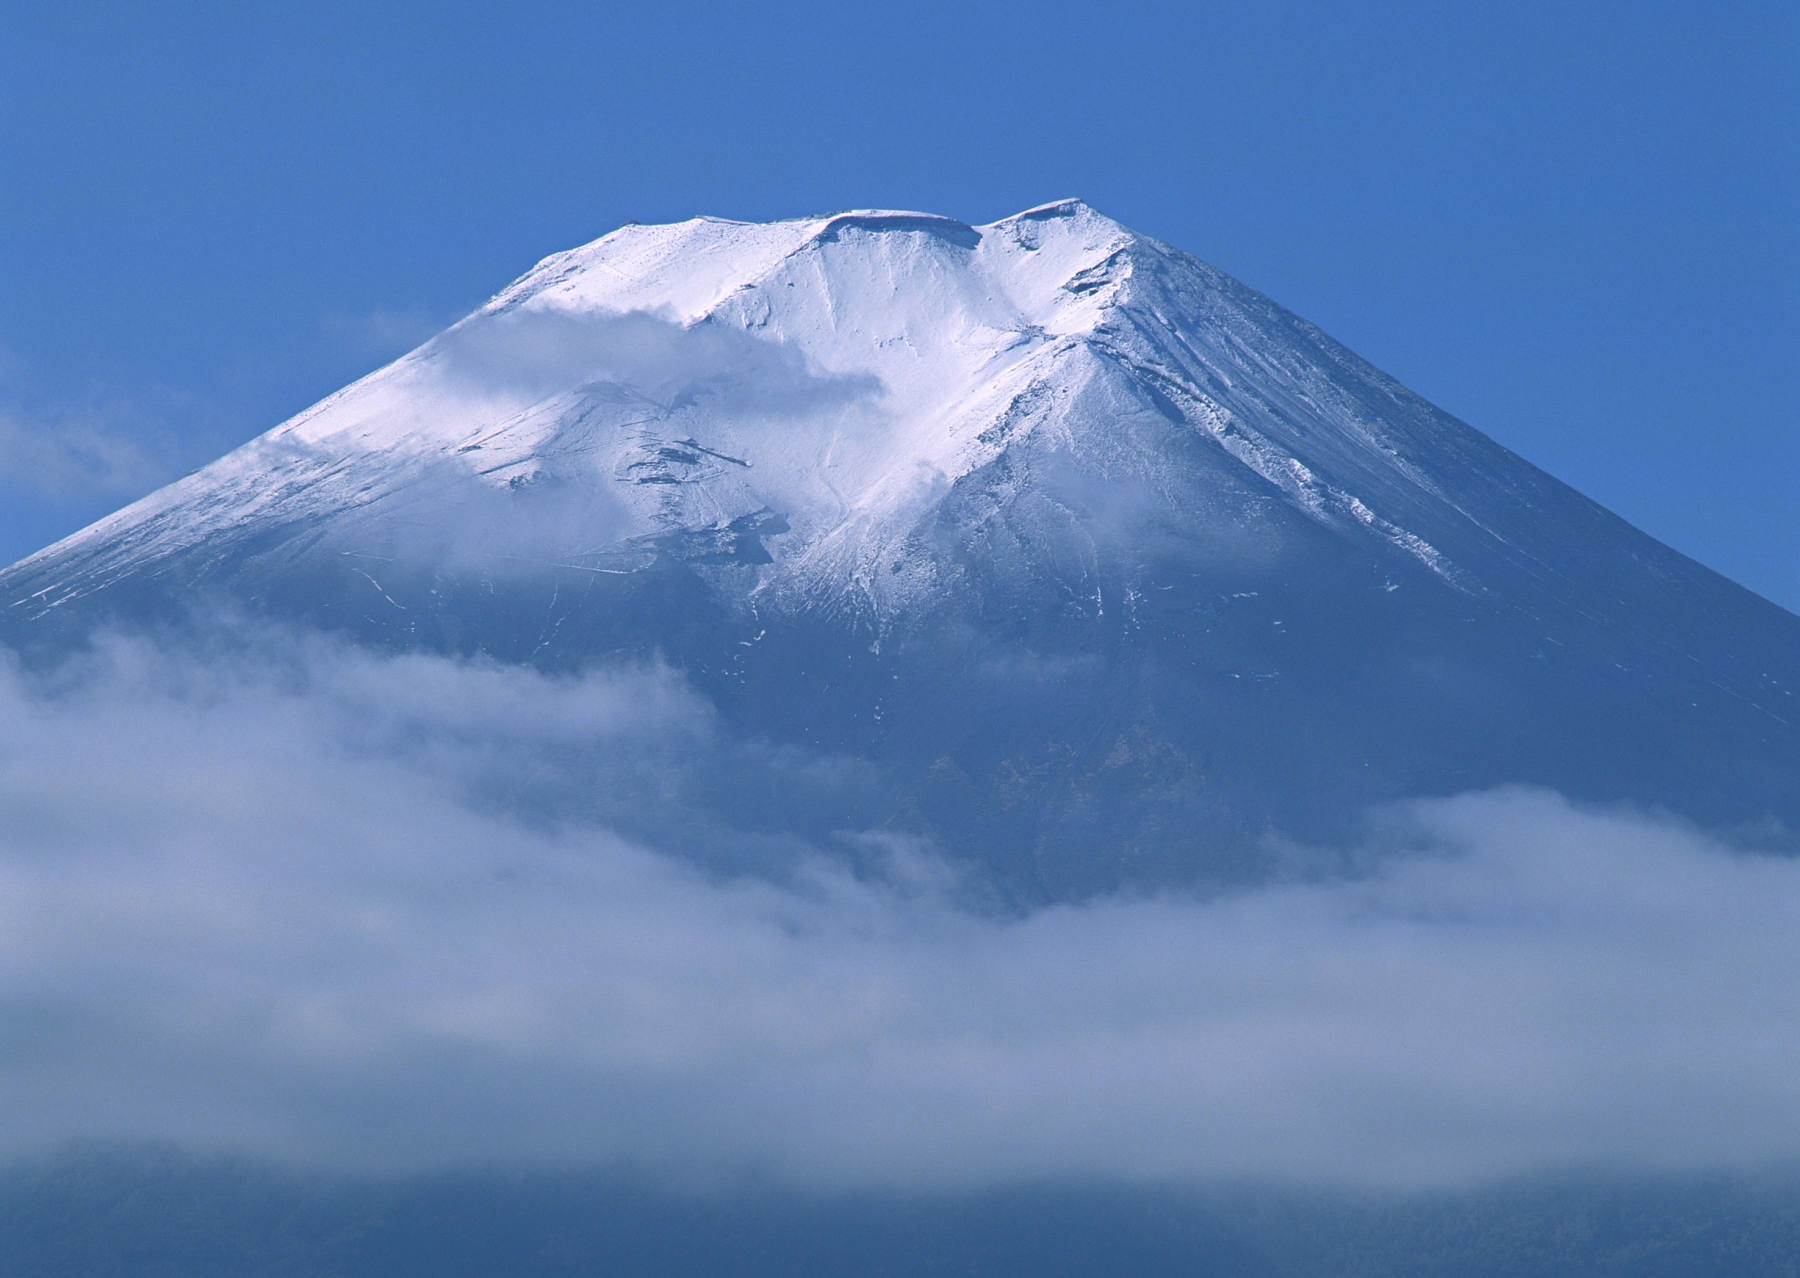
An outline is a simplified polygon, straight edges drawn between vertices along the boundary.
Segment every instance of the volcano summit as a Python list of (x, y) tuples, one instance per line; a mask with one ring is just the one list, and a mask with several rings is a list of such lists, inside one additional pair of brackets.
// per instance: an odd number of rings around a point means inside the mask
[(1252, 289), (1073, 200), (977, 226), (920, 212), (867, 211), (757, 225), (711, 218), (622, 229), (543, 262), (449, 330), (214, 463), (0, 573), (0, 636), (25, 651), (56, 649), (100, 626), (186, 623), (219, 607), (325, 628), (383, 648), (423, 648), (566, 671), (616, 659), (666, 661), (750, 739), (839, 761), (860, 780), (824, 823), (921, 835), (1030, 900), (1062, 899), (1126, 885), (1259, 877), (1275, 843), (1335, 838), (1381, 801), (1521, 782), (1579, 797), (1655, 804), (1706, 822), (1800, 821), (1800, 620), (1667, 548), (1420, 398)]

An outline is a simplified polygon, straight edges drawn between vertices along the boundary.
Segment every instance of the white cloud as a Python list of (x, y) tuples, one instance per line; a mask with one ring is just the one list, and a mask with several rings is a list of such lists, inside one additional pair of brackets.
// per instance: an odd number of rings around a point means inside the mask
[(219, 408), (177, 388), (149, 384), (124, 395), (100, 386), (49, 394), (21, 359), (0, 345), (0, 495), (10, 492), (52, 502), (82, 504), (138, 497), (179, 475), (231, 439), (231, 429), (221, 418)]
[(1547, 793), (1511, 791), (1416, 804), (1394, 813), (1366, 873), (1219, 896), (1098, 900), (1004, 918), (971, 910), (926, 849), (889, 835), (855, 836), (848, 859), (888, 868), (856, 877), (825, 852), (760, 877), (721, 876), (695, 846), (648, 847), (618, 836), (606, 806), (517, 804), (545, 781), (669, 807), (652, 825), (690, 831), (680, 773), (732, 758), (709, 711), (665, 670), (627, 669), (571, 681), (426, 657), (378, 658), (309, 639), (190, 661), (124, 642), (50, 679), (9, 672), (0, 684), (0, 1151), (16, 1153), (69, 1138), (153, 1138), (363, 1167), (506, 1161), (626, 1162), (683, 1176), (752, 1169), (804, 1186), (952, 1187), (1064, 1176), (1192, 1181), (1242, 1177), (1374, 1187), (1440, 1186), (1552, 1167), (1729, 1168), (1800, 1157), (1800, 861), (1750, 852), (1660, 816), (1580, 808)]
[(336, 313), (325, 316), (321, 325), (326, 333), (338, 339), (357, 353), (385, 360), (394, 358), (424, 342), (454, 321), (454, 314), (421, 306), (381, 307), (359, 314)]
[(30, 417), (20, 412), (0, 409), (0, 483), (54, 497), (118, 497), (139, 495), (176, 474), (175, 451), (167, 435), (140, 421), (126, 421), (96, 411)]
[(879, 382), (869, 375), (830, 375), (813, 368), (799, 348), (724, 324), (703, 322), (689, 326), (661, 313), (516, 309), (492, 316), (481, 316), (447, 332), (430, 347), (447, 378), (459, 388), (537, 394), (567, 391), (585, 383), (607, 382), (622, 385), (665, 406), (702, 396), (737, 413), (760, 416), (843, 406), (879, 392)]

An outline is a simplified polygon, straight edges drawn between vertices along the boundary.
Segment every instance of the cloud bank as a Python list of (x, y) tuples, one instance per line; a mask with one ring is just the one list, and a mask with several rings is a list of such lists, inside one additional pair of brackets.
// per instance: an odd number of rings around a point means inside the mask
[(732, 756), (706, 706), (666, 670), (635, 667), (570, 679), (420, 656), (378, 658), (316, 639), (264, 641), (191, 660), (119, 640), (52, 674), (0, 673), (0, 1106), (0, 1156), (77, 1139), (152, 1139), (367, 1170), (479, 1163), (623, 1164), (688, 1181), (755, 1173), (797, 1186), (943, 1189), (1065, 1177), (1190, 1182), (1243, 1178), (1375, 1188), (1441, 1187), (1548, 1168), (1736, 1169), (1800, 1157), (1800, 863), (1647, 814), (1580, 808), (1548, 793), (1509, 790), (1397, 809), (1368, 848), (1339, 850), (1357, 872), (1222, 896), (1107, 899), (1008, 916), (982, 910), (966, 876), (890, 833), (787, 841), (786, 856), (734, 874), (697, 842), (726, 836), (690, 814), (692, 770)]

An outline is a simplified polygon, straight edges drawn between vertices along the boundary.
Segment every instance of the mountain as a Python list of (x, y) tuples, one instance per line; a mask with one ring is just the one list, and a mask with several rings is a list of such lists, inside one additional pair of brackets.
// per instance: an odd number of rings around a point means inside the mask
[(1339, 838), (1379, 801), (1509, 783), (1549, 785), (1577, 797), (1654, 804), (1706, 822), (1800, 822), (1800, 620), (1665, 547), (1401, 386), (1304, 321), (1215, 269), (1070, 200), (976, 227), (922, 212), (867, 211), (757, 225), (711, 218), (623, 229), (543, 262), (446, 332), (207, 467), (0, 573), (0, 636), (24, 650), (58, 650), (100, 625), (186, 619), (221, 604), (341, 631), (367, 643), (468, 653), (562, 669), (653, 654), (676, 666), (749, 738), (847, 760), (875, 779), (817, 822), (913, 831), (986, 868), (1024, 899), (1057, 899), (1127, 885), (1266, 874), (1275, 843)]

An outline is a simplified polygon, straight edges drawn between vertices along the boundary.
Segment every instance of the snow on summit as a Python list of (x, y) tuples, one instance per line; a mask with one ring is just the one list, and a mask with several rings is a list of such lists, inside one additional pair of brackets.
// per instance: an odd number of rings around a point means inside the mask
[[(80, 571), (37, 586), (24, 608), (45, 609), (230, 530), (234, 536), (351, 515), (366, 528), (380, 505), (422, 482), (441, 489), (461, 480), (512, 491), (540, 481), (582, 487), (593, 497), (580, 540), (616, 533), (614, 543), (676, 529), (725, 527), (763, 511), (778, 512), (787, 529), (764, 543), (777, 567), (758, 586), (825, 594), (875, 615), (930, 579), (930, 567), (909, 561), (882, 577), (875, 560), (898, 553), (932, 499), (1039, 431), (1074, 441), (1099, 465), (1180, 469), (1156, 434), (1175, 416), (1317, 521), (1368, 529), (1448, 579), (1456, 570), (1424, 534), (1399, 520), (1430, 487), (1405, 458), (1419, 440), (1373, 427), (1330, 386), (1343, 353), (1296, 360), (1267, 322), (1292, 323), (1242, 286), (1070, 199), (978, 226), (923, 212), (867, 210), (763, 224), (704, 217), (667, 225), (631, 225), (545, 260), (449, 331), (203, 470), (27, 562), (26, 569), (80, 563)], [(597, 547), (571, 543), (548, 557), (578, 559)], [(409, 500), (406, 522), (428, 516)]]

